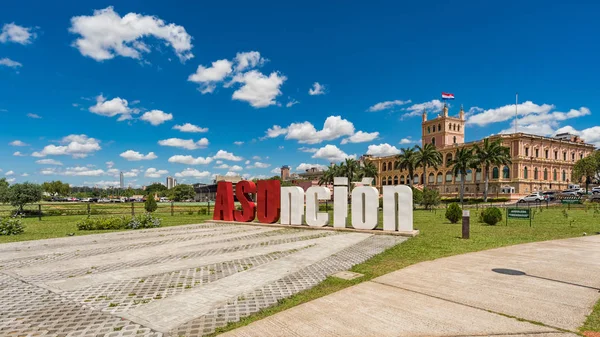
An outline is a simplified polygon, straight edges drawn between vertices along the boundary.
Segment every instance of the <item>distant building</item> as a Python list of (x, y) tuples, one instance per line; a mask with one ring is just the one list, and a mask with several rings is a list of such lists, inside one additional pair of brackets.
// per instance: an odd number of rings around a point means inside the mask
[(173, 177), (169, 176), (166, 179), (166, 185), (167, 189), (173, 189), (171, 188), (175, 187), (176, 181)]
[(281, 180), (285, 181), (290, 179), (290, 167), (287, 165), (285, 165), (281, 167)]
[(123, 189), (124, 189), (125, 186), (124, 181), (124, 176), (123, 172), (120, 172), (120, 188)]
[[(217, 185), (219, 181), (231, 182), (233, 186), (233, 190), (235, 194), (236, 184), (244, 179), (240, 176), (225, 176), (217, 175), (211, 184), (197, 183), (192, 185), (196, 193), (195, 200), (203, 202), (208, 201), (214, 201), (216, 197)], [(234, 200), (238, 200), (237, 199), (234, 193)]]
[(304, 173), (300, 173), (297, 175), (301, 178), (299, 179), (310, 180), (318, 180), (323, 176), (324, 172), (324, 170), (323, 170), (318, 167), (312, 167), (303, 172)]

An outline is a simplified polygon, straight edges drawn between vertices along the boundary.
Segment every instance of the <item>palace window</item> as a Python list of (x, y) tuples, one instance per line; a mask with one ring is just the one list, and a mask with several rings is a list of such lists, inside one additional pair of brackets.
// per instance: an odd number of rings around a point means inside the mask
[(439, 184), (442, 184), (443, 182), (443, 176), (441, 172), (437, 174), (436, 182)]
[(441, 128), (441, 124), (442, 123), (438, 124), (438, 131), (442, 131)]
[(398, 176), (394, 176), (394, 185), (398, 185)]
[(393, 166), (392, 162), (388, 162), (388, 171), (392, 171), (393, 170)]
[(529, 156), (529, 149), (527, 146), (525, 149), (525, 156)]
[(575, 154), (573, 151), (572, 156), (572, 161), (575, 161)]
[(503, 171), (503, 179), (509, 179), (510, 177), (510, 170), (508, 166), (504, 166)]
[(452, 153), (449, 153), (446, 158), (446, 166), (449, 166), (450, 165), (453, 158), (452, 157)]
[(435, 147), (436, 141), (435, 137), (434, 136), (432, 139), (432, 145), (434, 145)]
[(405, 178), (402, 174), (402, 176), (400, 176), (400, 184), (405, 184)]
[(462, 174), (459, 174), (455, 176), (455, 182), (461, 182), (462, 178)]
[(432, 127), (428, 126), (427, 131), (428, 134), (431, 133), (431, 128)]
[(435, 133), (436, 131), (436, 126), (434, 125), (433, 124), (432, 131), (433, 132)]
[(498, 167), (494, 167), (492, 171), (492, 179), (498, 179), (499, 177), (499, 171)]
[(524, 175), (524, 179), (528, 179), (528, 168), (526, 167), (524, 167), (524, 172), (523, 170)]
[(566, 175), (566, 171), (564, 169), (562, 172), (562, 181), (566, 181), (567, 179)]
[(452, 174), (451, 172), (447, 172), (446, 174), (445, 181), (448, 182), (452, 182)]
[(555, 160), (558, 160), (558, 151), (554, 151), (554, 156)]
[(459, 124), (457, 128), (458, 130), (460, 133), (460, 126)]
[(465, 181), (472, 181), (472, 170), (470, 169), (466, 171)]
[(545, 167), (544, 171), (543, 180), (546, 180), (544, 181), (548, 180), (548, 171)]
[(428, 183), (434, 183), (435, 181), (435, 177), (434, 173), (430, 173), (428, 177)]
[(386, 171), (386, 164), (385, 161), (382, 165), (382, 171)]
[(386, 179), (384, 176), (382, 179), (382, 185), (385, 186), (386, 184)]
[(392, 185), (392, 180), (391, 176), (387, 178), (387, 185)]
[(549, 159), (549, 150), (546, 149), (545, 152), (545, 158), (548, 159)]
[(419, 184), (419, 175), (414, 175), (413, 180), (413, 184)]
[(453, 139), (453, 143), (456, 144), (456, 136), (454, 136)]
[(563, 160), (566, 161), (567, 159), (567, 153), (565, 152), (563, 152)]
[(535, 151), (535, 157), (539, 157), (539, 149), (536, 148)]
[(534, 179), (537, 180), (538, 178), (538, 171), (537, 167), (535, 168), (534, 169)]
[(584, 154), (580, 153), (580, 159), (583, 159), (583, 155)]
[(482, 170), (479, 168), (476, 169), (475, 180), (477, 181), (481, 181), (482, 179)]
[(557, 175), (557, 171), (555, 168), (553, 171), (553, 181), (557, 181), (558, 179)]

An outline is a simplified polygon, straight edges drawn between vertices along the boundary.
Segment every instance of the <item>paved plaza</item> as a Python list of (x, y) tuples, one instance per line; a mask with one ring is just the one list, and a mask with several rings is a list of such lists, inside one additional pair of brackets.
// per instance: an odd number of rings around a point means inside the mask
[(204, 224), (13, 243), (0, 245), (0, 336), (199, 336), (213, 332), (216, 328), (272, 305), (279, 300), (316, 285), (329, 275), (344, 270), (404, 241), (405, 237), (324, 230), (292, 229), (244, 225), (204, 223)]

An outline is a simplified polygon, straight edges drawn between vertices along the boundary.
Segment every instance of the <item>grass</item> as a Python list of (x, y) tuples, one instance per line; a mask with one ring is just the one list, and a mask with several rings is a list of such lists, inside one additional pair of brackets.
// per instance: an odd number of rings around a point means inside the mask
[[(414, 228), (420, 230), (420, 235), (390, 249), (364, 262), (353, 267), (352, 271), (364, 274), (363, 277), (349, 281), (331, 277), (313, 288), (299, 293), (289, 298), (281, 300), (277, 305), (260, 311), (237, 322), (218, 329), (214, 335), (239, 327), (284, 310), (348, 287), (419, 262), (460, 254), (517, 244), (582, 236), (584, 232), (589, 235), (600, 232), (600, 211), (596, 205), (570, 209), (560, 206), (536, 210), (532, 227), (528, 226), (530, 221), (511, 219), (507, 227), (504, 220), (494, 227), (478, 223), (479, 210), (471, 209), (471, 239), (467, 240), (460, 239), (462, 225), (449, 223), (444, 217), (445, 209), (439, 209), (432, 211), (417, 210), (414, 214)], [(111, 232), (109, 231), (78, 231), (75, 224), (84, 216), (44, 216), (40, 222), (37, 218), (28, 218), (23, 220), (26, 226), (24, 234), (13, 236), (0, 236), (0, 243), (7, 242), (63, 237), (70, 233), (81, 235)], [(172, 226), (197, 223), (210, 219), (211, 215), (188, 215), (184, 213), (177, 213), (174, 217), (167, 214), (158, 215), (163, 219), (162, 226)], [(600, 303), (598, 303), (581, 331), (600, 331)]]

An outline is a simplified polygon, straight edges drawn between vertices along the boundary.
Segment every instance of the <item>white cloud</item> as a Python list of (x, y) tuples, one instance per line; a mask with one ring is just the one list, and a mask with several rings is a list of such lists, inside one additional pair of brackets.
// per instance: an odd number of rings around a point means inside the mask
[(252, 70), (245, 73), (236, 75), (232, 80), (231, 83), (239, 83), (243, 85), (234, 92), (232, 98), (235, 100), (245, 101), (255, 108), (261, 108), (276, 104), (275, 98), (282, 93), (280, 88), (287, 78), (277, 72), (272, 72), (268, 77), (260, 72), (255, 70)]
[(234, 171), (230, 171), (226, 173), (225, 176), (230, 177), (234, 177), (239, 176), (239, 173), (233, 172)]
[(21, 153), (20, 151), (17, 151), (13, 153), (13, 156), (17, 156), (20, 157), (26, 156), (26, 155)]
[(190, 150), (200, 149), (201, 148), (205, 148), (208, 146), (209, 142), (207, 138), (203, 138), (195, 142), (193, 139), (169, 138), (170, 139), (160, 140), (158, 143), (159, 145), (166, 146), (182, 148)]
[(107, 174), (104, 170), (98, 169), (94, 169), (82, 166), (77, 166), (75, 167), (67, 167), (64, 171), (60, 171), (54, 168), (45, 168), (40, 171), (41, 174), (46, 175), (52, 175), (75, 176), (99, 176)]
[(402, 138), (399, 142), (399, 144), (403, 144), (402, 145), (414, 143), (414, 141), (409, 137), (407, 138)]
[(169, 113), (166, 113), (160, 110), (152, 110), (143, 114), (140, 119), (148, 122), (154, 126), (156, 126), (173, 119), (173, 115)]
[(317, 82), (314, 82), (312, 88), (309, 89), (309, 95), (321, 95), (325, 94), (325, 86)]
[(284, 149), (284, 147), (285, 146), (281, 145), (279, 146), (278, 147), (279, 151), (280, 150)]
[(36, 161), (37, 164), (46, 165), (53, 165), (62, 166), (63, 164), (63, 163), (57, 160), (53, 159), (42, 159)]
[(213, 159), (218, 159), (234, 161), (239, 161), (243, 160), (243, 158), (238, 156), (236, 156), (232, 153), (223, 150), (219, 150), (215, 156), (214, 155)]
[(5, 174), (5, 176), (10, 176), (15, 174), (14, 171), (10, 170), (11, 171), (7, 171)]
[(150, 160), (156, 159), (157, 157), (154, 152), (149, 152), (149, 153), (145, 155), (139, 152), (131, 150), (128, 150), (120, 154), (120, 158), (121, 157), (129, 161), (133, 161)]
[[(256, 156), (256, 155), (252, 157), (253, 160), (257, 160), (257, 161), (261, 160), (261, 157), (260, 156)], [(267, 158), (268, 160), (268, 157)]]
[(226, 59), (224, 59), (213, 62), (211, 67), (206, 67), (199, 65), (195, 73), (190, 75), (188, 78), (188, 81), (196, 83), (200, 85), (198, 90), (203, 94), (212, 93), (216, 87), (216, 84), (223, 81), (226, 77), (232, 73), (232, 62)]
[(379, 157), (380, 156), (388, 156), (395, 155), (400, 153), (400, 150), (393, 146), (386, 143), (382, 143), (384, 144), (374, 145), (370, 145), (369, 144), (368, 149), (366, 154), (375, 156)]
[(368, 142), (372, 141), (377, 138), (378, 138), (379, 134), (379, 132), (375, 132), (369, 133), (361, 131), (359, 131), (354, 134), (348, 138), (343, 139), (340, 144), (353, 143), (357, 143)]
[(274, 174), (278, 174), (278, 176), (281, 172), (281, 169), (277, 167), (276, 167), (274, 168), (273, 168), (270, 172)]
[(287, 132), (287, 128), (282, 128), (282, 127), (278, 125), (274, 125), (273, 127), (268, 129), (266, 132), (266, 138), (275, 138), (281, 135), (285, 135)]
[(571, 126), (565, 126), (556, 130), (554, 134), (565, 133), (570, 133), (578, 136), (586, 142), (595, 145), (596, 147), (600, 147), (600, 126), (595, 126), (581, 130), (577, 130)]
[(9, 145), (14, 146), (26, 146), (30, 145), (19, 140), (15, 140), (11, 142), (10, 141)]
[(271, 166), (270, 164), (266, 163), (259, 162), (255, 162), (254, 164), (247, 166), (248, 169), (255, 168), (267, 168)]
[[(515, 104), (510, 104), (497, 108), (484, 110), (483, 112), (474, 114), (468, 118), (467, 123), (470, 124), (475, 124), (480, 126), (484, 126), (491, 123), (507, 121), (515, 117)], [(545, 104), (539, 105), (529, 101), (518, 104), (518, 115), (523, 116), (532, 114), (539, 115), (547, 115), (554, 107), (554, 105)]]
[(106, 166), (110, 169), (114, 166), (114, 162), (112, 161), (107, 161), (109, 162), (105, 162)]
[(286, 103), (286, 107), (288, 107), (288, 108), (293, 106), (294, 105), (299, 104), (300, 102), (292, 98), (288, 98), (291, 99)]
[(41, 119), (42, 117), (36, 114), (32, 113), (28, 113), (27, 116), (28, 117), (34, 119)]
[(30, 175), (28, 173), (24, 173), (20, 175), (23, 177), (27, 177)]
[(337, 146), (328, 144), (321, 148), (316, 151), (312, 157), (312, 158), (325, 159), (331, 162), (337, 162), (342, 161), (348, 158), (356, 159), (356, 155), (349, 155), (342, 151)]
[(83, 183), (85, 184), (83, 185), (90, 186), (96, 186), (102, 188), (111, 187), (115, 187), (120, 185), (120, 182), (118, 181), (107, 181), (87, 182), (87, 181)]
[(200, 157), (194, 158), (193, 156), (189, 155), (174, 155), (168, 159), (168, 162), (173, 163), (177, 163), (191, 165), (205, 165), (211, 163), (214, 159), (210, 157), (203, 158), (205, 157)]
[(244, 144), (244, 142), (242, 141), (235, 141), (234, 144), (240, 146)]
[(159, 170), (155, 168), (148, 168), (145, 172), (144, 176), (150, 178), (159, 178), (163, 175), (168, 174), (168, 171), (166, 170)]
[(186, 123), (182, 125), (176, 125), (172, 128), (182, 132), (195, 133), (203, 133), (208, 132), (209, 128), (204, 128), (194, 125), (190, 123)]
[(142, 59), (142, 53), (149, 53), (151, 49), (147, 44), (142, 41), (144, 38), (151, 37), (158, 39), (165, 45), (172, 47), (179, 58), (182, 62), (193, 57), (191, 52), (192, 46), (191, 42), (192, 38), (186, 31), (184, 27), (172, 23), (167, 24), (158, 17), (133, 13), (129, 13), (122, 17), (114, 11), (112, 6), (99, 10), (95, 10), (92, 16), (80, 16), (72, 17), (69, 32), (81, 36), (73, 42), (73, 46), (77, 48), (82, 55), (92, 58), (97, 61), (102, 61), (114, 58), (116, 56), (120, 56), (138, 59)]
[(9, 178), (5, 180), (9, 183), (12, 183), (16, 181), (16, 178)]
[(94, 138), (89, 138), (86, 134), (77, 135), (73, 134), (63, 138), (58, 142), (62, 145), (57, 146), (52, 144), (44, 147), (42, 151), (32, 153), (32, 157), (44, 157), (48, 155), (70, 155), (75, 158), (86, 158), (88, 155), (101, 149), (99, 143), (101, 142)]
[(128, 101), (119, 97), (108, 100), (101, 94), (96, 97), (96, 104), (88, 109), (91, 112), (103, 116), (109, 117), (113, 117), (119, 115), (118, 121), (122, 121), (132, 119), (131, 115), (140, 112), (136, 109), (131, 109), (128, 105)]
[(245, 52), (237, 53), (235, 58), (236, 64), (235, 70), (239, 72), (244, 70), (248, 68), (252, 68), (263, 65), (267, 60), (261, 57), (260, 53), (256, 51), (251, 51), (249, 52)]
[(315, 153), (318, 149), (316, 148), (300, 147), (298, 150), (302, 152), (311, 153)]
[(401, 101), (403, 100), (394, 100), (392, 101), (386, 101), (378, 103), (368, 108), (367, 111), (372, 112), (380, 111), (390, 109), (394, 107), (411, 103), (411, 100)]
[(238, 172), (243, 170), (244, 169), (240, 166), (238, 165), (234, 165), (230, 167), (229, 166), (229, 170)]
[(283, 134), (286, 135), (285, 139), (294, 139), (301, 143), (314, 144), (335, 139), (344, 136), (350, 136), (354, 134), (354, 125), (347, 120), (343, 119), (339, 116), (329, 116), (325, 121), (322, 130), (317, 131), (313, 124), (309, 122), (293, 123), (284, 129), (276, 125), (272, 128), (267, 130), (266, 137), (273, 138)]
[(219, 164), (223, 164), (223, 161), (222, 160), (218, 160), (214, 163)]
[(319, 170), (326, 170), (327, 168), (327, 166), (325, 165), (317, 164), (301, 163), (296, 167), (295, 171), (303, 171), (303, 172), (312, 168), (316, 168)]
[(37, 36), (33, 28), (25, 27), (17, 25), (13, 21), (13, 23), (4, 24), (2, 31), (0, 34), (0, 42), (3, 43), (11, 42), (18, 43), (23, 45), (30, 44)]
[(123, 176), (127, 178), (137, 177), (141, 171), (138, 169), (131, 169), (133, 170), (123, 172)]
[(1, 59), (0, 60), (0, 66), (5, 66), (11, 68), (15, 68), (22, 67), (22, 64), (19, 62), (12, 60), (8, 58), (3, 58)]
[(213, 168), (220, 169), (228, 169), (230, 166), (227, 164), (223, 163), (221, 164), (216, 166)]
[(423, 110), (427, 110), (427, 112), (440, 112), (445, 104), (437, 99), (435, 99), (430, 101), (411, 105), (403, 110), (409, 111), (401, 116), (402, 118), (415, 116), (418, 116), (422, 114)]
[(201, 178), (205, 178), (210, 176), (210, 173), (207, 171), (198, 171), (197, 169), (187, 168), (181, 172), (176, 173), (175, 176), (178, 177), (186, 177)]

